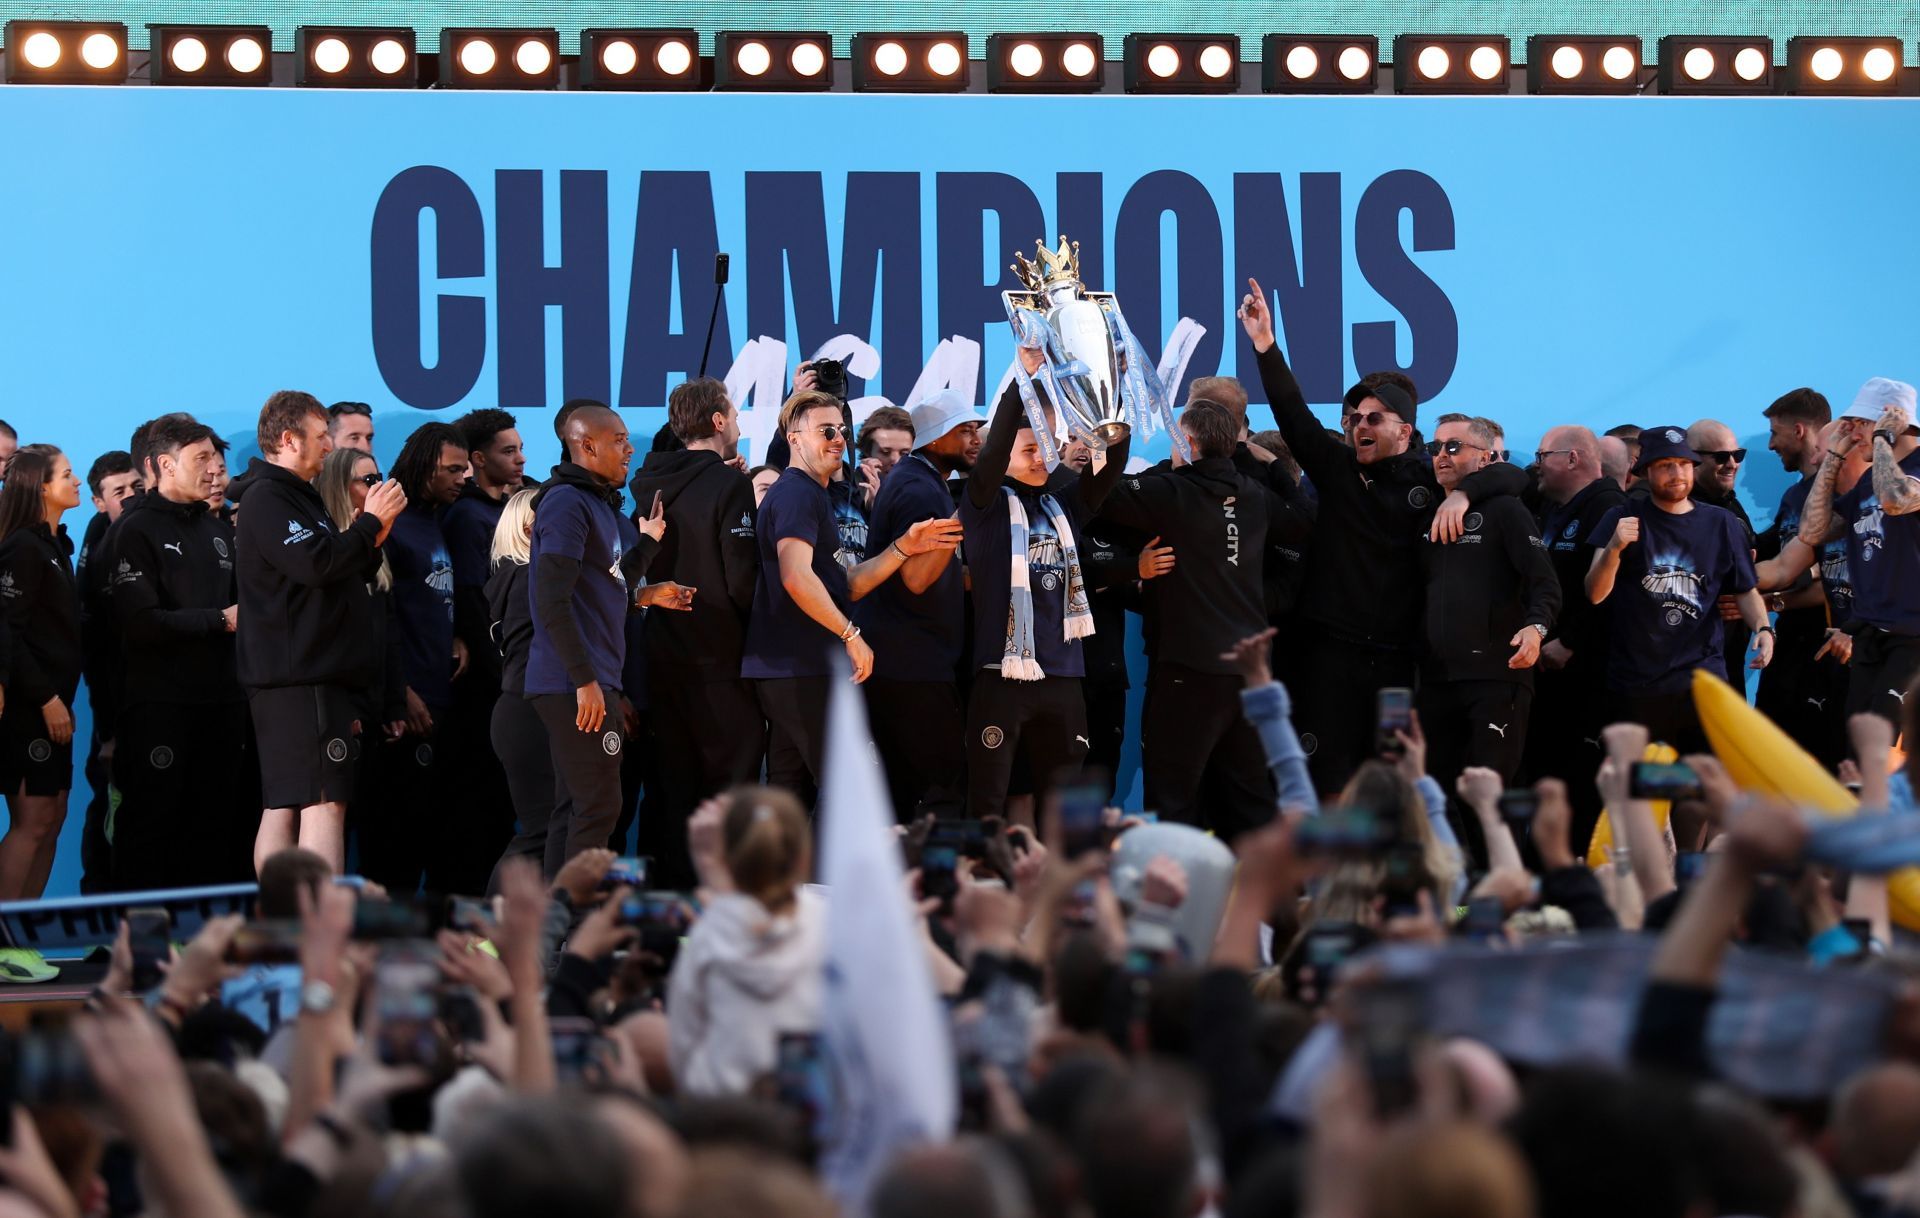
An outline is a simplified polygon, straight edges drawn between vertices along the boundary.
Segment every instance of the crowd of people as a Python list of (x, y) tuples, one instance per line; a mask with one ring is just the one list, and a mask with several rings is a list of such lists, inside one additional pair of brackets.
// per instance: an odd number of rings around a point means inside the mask
[[(0, 1138), (0, 1214), (748, 1215), (1441, 1218), (1920, 1214), (1920, 915), (1898, 873), (1920, 862), (1910, 771), (1920, 665), (1920, 437), (1911, 385), (1874, 377), (1841, 413), (1804, 387), (1757, 412), (1793, 485), (1763, 530), (1737, 496), (1747, 420), (1549, 429), (1529, 458), (1490, 417), (1446, 412), (1422, 435), (1417, 385), (1392, 371), (1362, 377), (1330, 430), (1311, 412), (1275, 339), (1268, 296), (1252, 281), (1239, 309), (1273, 427), (1232, 377), (1193, 380), (1170, 461), (1131, 461), (1132, 439), (1038, 433), (1014, 382), (987, 418), (956, 388), (855, 421), (839, 364), (802, 364), (760, 466), (741, 459), (739, 410), (717, 380), (683, 382), (641, 461), (617, 411), (575, 400), (553, 419), (564, 459), (535, 482), (514, 416), (491, 407), (415, 429), (383, 472), (369, 406), (281, 391), (260, 410), (257, 458), (229, 482), (222, 438), (187, 414), (160, 415), (86, 472), (95, 510), (75, 563), (63, 519), (82, 499), (70, 456), (0, 428), (0, 598), (6, 642), (0, 725), (0, 902), (41, 896), (68, 808), (79, 686), (91, 701), (83, 890), (108, 895), (257, 880), (254, 915), (211, 918), (157, 968), (130, 913), (87, 1014), (7, 1041), (11, 1136)], [(862, 1061), (825, 1028), (834, 888), (810, 882), (849, 757), (881, 767), (901, 908), (917, 946), (890, 984), (938, 991), (956, 1119), (908, 1138), (861, 1125)], [(1857, 819), (1821, 823), (1779, 796), (1741, 788), (1711, 750), (1693, 692), (1702, 668), (1735, 688), (1860, 799)], [(1111, 808), (1136, 681), (1144, 813)], [(872, 748), (833, 747), (850, 681), (864, 702)], [(875, 1156), (857, 1191), (817, 1167), (852, 1144)], [(20, 946), (0, 951), (6, 981), (45, 980), (55, 969)], [(1641, 784), (1652, 758), (1677, 758), (1659, 792)], [(1147, 660), (1131, 670), (1130, 614)]]

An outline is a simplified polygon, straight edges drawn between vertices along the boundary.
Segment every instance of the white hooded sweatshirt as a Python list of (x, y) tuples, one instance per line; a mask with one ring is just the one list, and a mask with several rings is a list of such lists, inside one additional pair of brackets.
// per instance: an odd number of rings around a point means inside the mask
[(669, 978), (667, 1000), (672, 1067), (681, 1092), (696, 1095), (738, 1095), (746, 1092), (757, 1077), (774, 1070), (778, 1034), (818, 1030), (827, 909), (820, 894), (802, 887), (790, 912), (774, 918), (758, 900), (738, 893), (721, 896), (707, 906), (679, 952)]

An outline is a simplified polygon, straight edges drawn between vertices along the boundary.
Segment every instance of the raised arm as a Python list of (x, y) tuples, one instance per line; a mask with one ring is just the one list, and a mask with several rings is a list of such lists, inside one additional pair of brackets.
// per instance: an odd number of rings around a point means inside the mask
[(1920, 480), (1908, 475), (1901, 467), (1895, 451), (1895, 441), (1904, 435), (1910, 423), (1906, 411), (1897, 406), (1889, 406), (1876, 426), (1873, 438), (1872, 486), (1885, 514), (1894, 516), (1910, 514), (1920, 509)]
[[(350, 578), (364, 578), (379, 545), (406, 504), (406, 498), (398, 483), (390, 480), (370, 490), (364, 511), (346, 528), (337, 532), (322, 527), (279, 538), (255, 536), (249, 538), (274, 568), (296, 583), (311, 587), (325, 586)], [(240, 519), (245, 523), (250, 518), (243, 512)]]
[(1270, 307), (1259, 283), (1251, 278), (1239, 312), (1243, 327), (1253, 346), (1261, 381), (1277, 426), (1302, 469), (1319, 484), (1352, 458), (1345, 446), (1332, 439), (1308, 407), (1301, 390), (1277, 344)]
[[(999, 492), (1007, 470), (1016, 433), (1027, 423), (1017, 384), (1010, 383), (996, 407), (979, 455), (968, 477), (967, 494), (976, 510), (985, 510)], [(1021, 357), (1026, 358), (1024, 348)]]
[(1611, 595), (1618, 572), (1621, 557), (1627, 547), (1638, 541), (1640, 521), (1637, 517), (1625, 514), (1624, 510), (1616, 517), (1610, 516), (1614, 523), (1611, 534), (1605, 545), (1596, 550), (1585, 580), (1585, 591), (1590, 602), (1596, 604), (1604, 602)]
[(1118, 484), (1130, 454), (1131, 434), (1108, 447), (1103, 460), (1099, 457), (1080, 473), (1077, 488), (1083, 507), (1091, 514), (1099, 512), (1113, 490)]
[(1846, 454), (1853, 447), (1854, 437), (1848, 429), (1842, 427), (1835, 430), (1830, 438), (1828, 450), (1815, 476), (1803, 508), (1798, 536), (1815, 553), (1820, 546), (1841, 536), (1845, 528), (1844, 522), (1836, 521), (1832, 512), (1836, 480), (1839, 468)]

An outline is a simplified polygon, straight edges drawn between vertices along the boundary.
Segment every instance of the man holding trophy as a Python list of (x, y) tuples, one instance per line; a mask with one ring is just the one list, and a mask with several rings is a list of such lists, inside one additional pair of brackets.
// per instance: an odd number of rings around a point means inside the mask
[[(1002, 396), (959, 506), (974, 601), (974, 676), (968, 710), (968, 815), (1001, 815), (1017, 757), (1025, 759), (1042, 804), (1047, 787), (1061, 771), (1078, 768), (1089, 745), (1081, 682), (1085, 669), (1081, 640), (1094, 632), (1079, 539), (1125, 468), (1133, 426), (1153, 427), (1168, 414), (1158, 377), (1128, 330), (1110, 294), (1088, 292), (1079, 280), (1077, 249), (1063, 238), (1057, 251), (1040, 245), (1038, 263), (1015, 257), (1024, 290), (1004, 293), (1019, 352), (1015, 378)], [(1074, 436), (1094, 447), (1094, 461), (1076, 476), (1060, 465), (1060, 448)]]

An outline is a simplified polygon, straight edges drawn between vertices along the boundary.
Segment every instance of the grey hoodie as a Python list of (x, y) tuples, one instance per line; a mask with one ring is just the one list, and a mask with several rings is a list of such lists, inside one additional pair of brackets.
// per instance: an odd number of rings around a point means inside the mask
[(792, 911), (774, 918), (757, 899), (739, 894), (724, 895), (708, 905), (679, 952), (669, 982), (667, 1001), (672, 1065), (680, 1089), (688, 1094), (733, 1095), (746, 1092), (756, 1078), (773, 1070), (779, 1033), (816, 1031), (818, 1025), (825, 940), (826, 904), (816, 891), (802, 887)]

